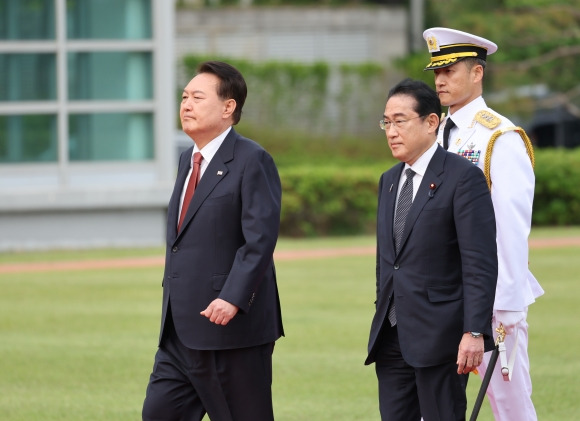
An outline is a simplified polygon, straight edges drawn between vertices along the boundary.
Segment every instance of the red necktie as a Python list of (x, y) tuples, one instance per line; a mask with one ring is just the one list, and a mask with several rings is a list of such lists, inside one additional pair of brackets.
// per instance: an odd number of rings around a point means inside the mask
[(200, 152), (195, 152), (193, 158), (192, 172), (188, 183), (183, 201), (178, 227), (178, 232), (179, 232), (192, 198), (195, 190), (199, 181), (200, 175), (200, 167), (203, 157)]

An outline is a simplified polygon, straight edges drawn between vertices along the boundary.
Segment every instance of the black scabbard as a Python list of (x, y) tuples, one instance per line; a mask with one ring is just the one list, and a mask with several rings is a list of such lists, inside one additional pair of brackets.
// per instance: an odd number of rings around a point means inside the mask
[(496, 344), (491, 356), (479, 391), (471, 416), (469, 420), (471, 421), (475, 421), (477, 418), (486, 394), (487, 389), (491, 379), (499, 354), (499, 348)]

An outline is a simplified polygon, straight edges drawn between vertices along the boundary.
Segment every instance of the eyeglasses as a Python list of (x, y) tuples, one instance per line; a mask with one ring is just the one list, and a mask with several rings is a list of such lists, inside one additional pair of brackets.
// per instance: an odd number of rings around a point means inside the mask
[(390, 126), (394, 124), (396, 128), (400, 129), (404, 127), (407, 122), (414, 119), (425, 117), (423, 116), (419, 116), (411, 118), (410, 118), (406, 120), (395, 120), (394, 122), (383, 119), (379, 121), (379, 125), (381, 129), (382, 130), (387, 131), (392, 127)]

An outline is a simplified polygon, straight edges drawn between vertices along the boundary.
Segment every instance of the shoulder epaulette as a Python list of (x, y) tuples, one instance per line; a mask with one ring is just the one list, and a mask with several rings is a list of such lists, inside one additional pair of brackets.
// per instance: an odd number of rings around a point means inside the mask
[(475, 122), (480, 124), (489, 129), (493, 129), (500, 125), (501, 121), (499, 117), (493, 113), (487, 110), (482, 110), (477, 112), (474, 118)]

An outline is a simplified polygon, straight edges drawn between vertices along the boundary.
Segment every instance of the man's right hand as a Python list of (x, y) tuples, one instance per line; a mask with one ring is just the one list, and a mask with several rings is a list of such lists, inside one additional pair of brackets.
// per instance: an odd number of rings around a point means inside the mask
[(468, 374), (481, 364), (483, 360), (484, 350), (484, 342), (483, 335), (476, 338), (472, 337), (471, 333), (467, 332), (463, 336), (459, 346), (457, 362), (458, 367), (457, 374)]
[(217, 298), (209, 304), (209, 305), (204, 311), (200, 312), (201, 315), (209, 319), (210, 322), (220, 325), (224, 326), (228, 324), (231, 319), (236, 315), (239, 309), (238, 307), (222, 299)]

